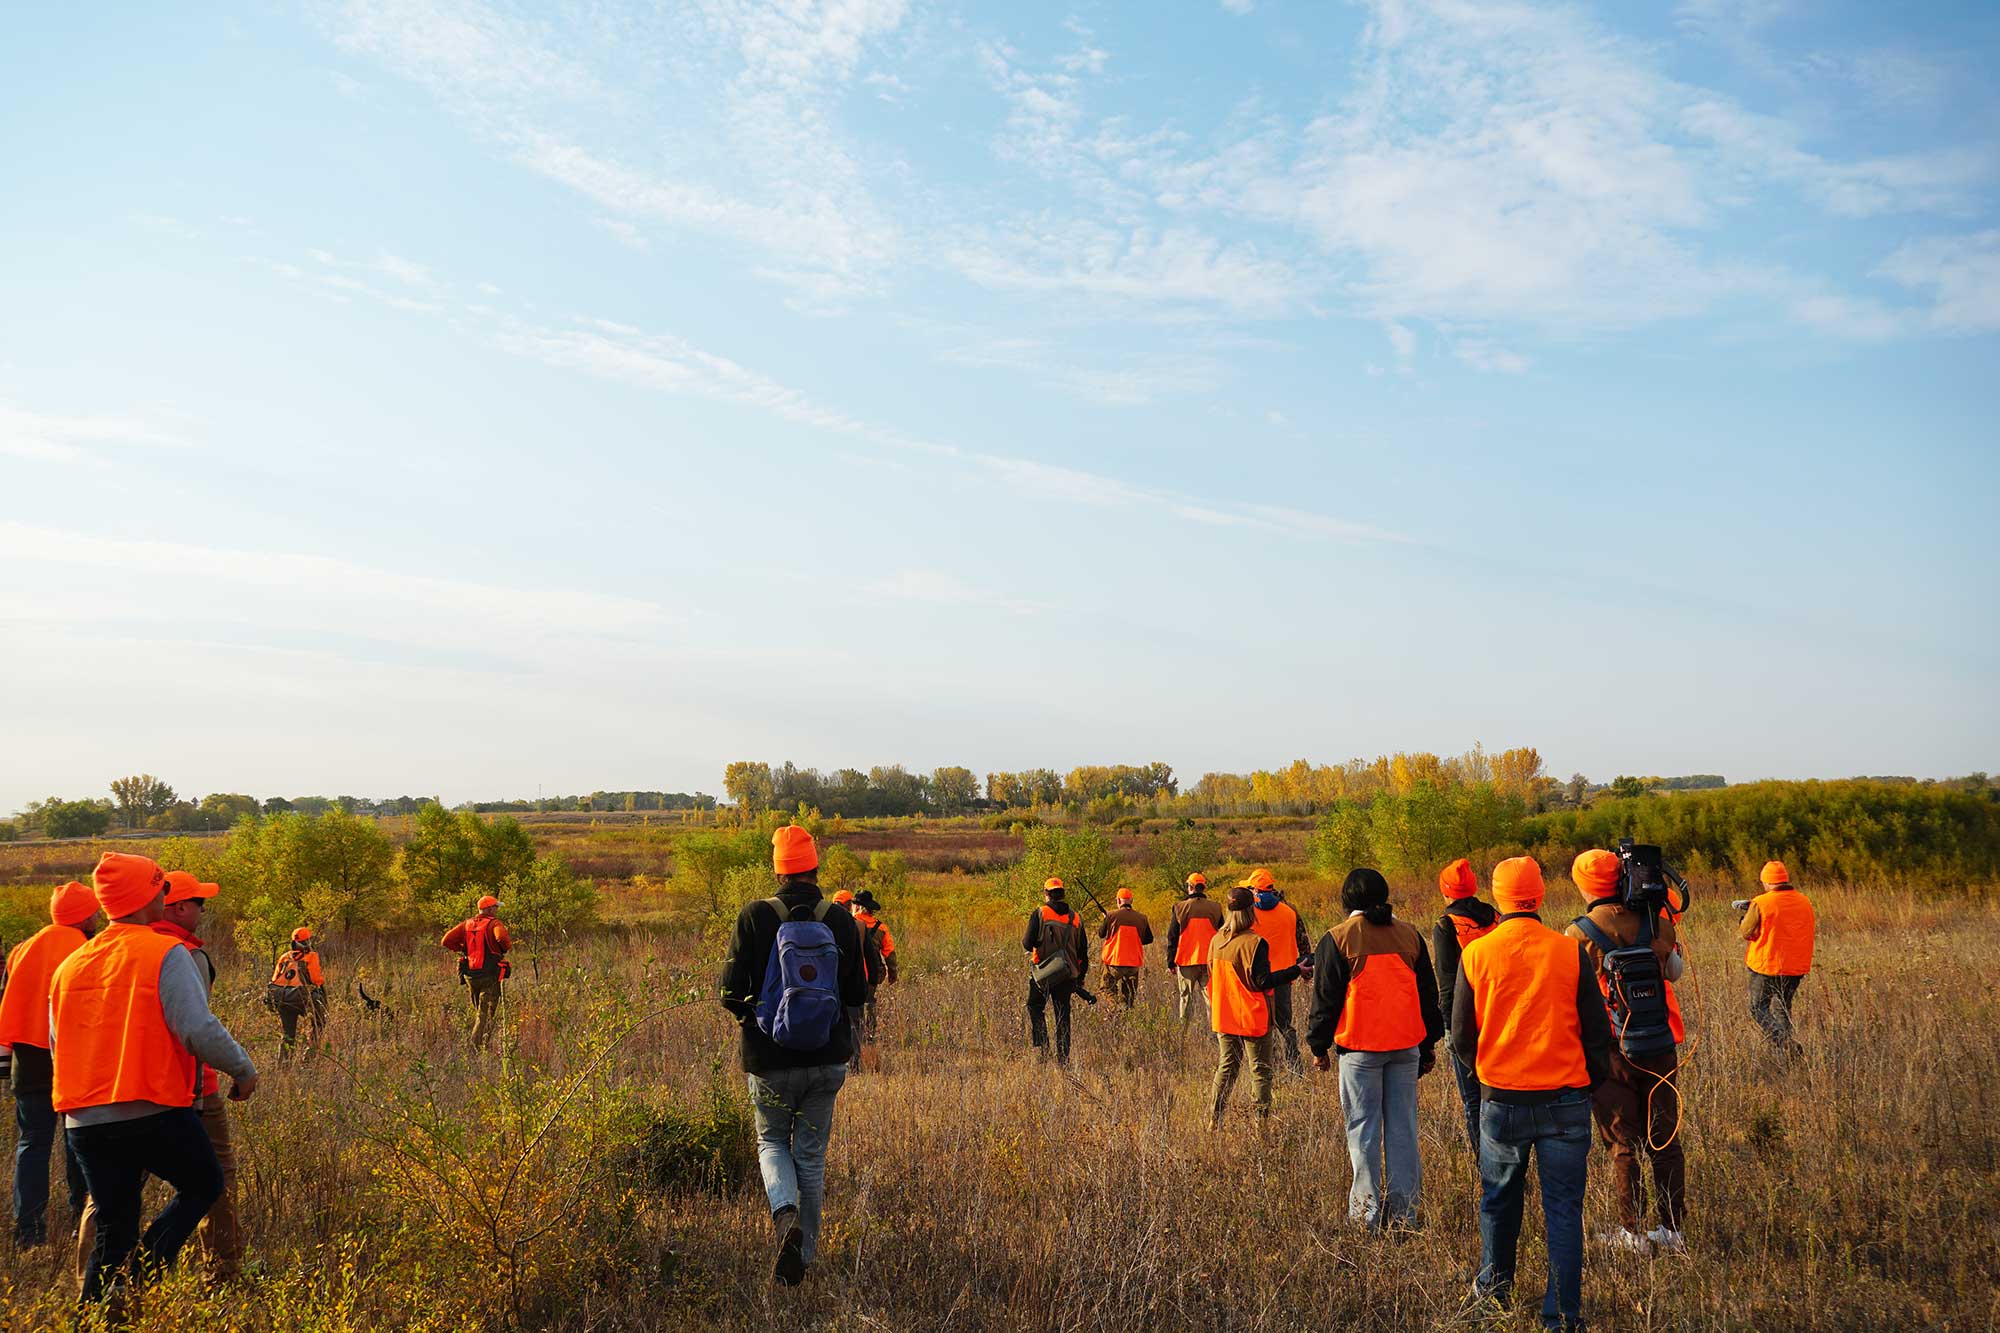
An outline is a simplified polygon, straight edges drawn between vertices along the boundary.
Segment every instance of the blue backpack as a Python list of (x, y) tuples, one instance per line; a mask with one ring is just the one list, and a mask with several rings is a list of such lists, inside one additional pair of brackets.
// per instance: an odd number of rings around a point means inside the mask
[(780, 923), (758, 994), (755, 1022), (776, 1045), (792, 1051), (809, 1051), (825, 1047), (843, 1010), (836, 987), (841, 953), (825, 917), (833, 904), (823, 898), (812, 910), (811, 919), (790, 919), (788, 906), (775, 897), (765, 901), (779, 914)]

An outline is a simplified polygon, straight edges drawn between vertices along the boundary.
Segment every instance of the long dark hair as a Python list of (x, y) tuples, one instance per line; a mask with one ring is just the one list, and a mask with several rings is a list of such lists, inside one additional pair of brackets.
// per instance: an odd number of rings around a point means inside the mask
[(1373, 868), (1361, 867), (1349, 872), (1343, 884), (1341, 894), (1343, 908), (1349, 912), (1360, 911), (1370, 924), (1385, 925), (1392, 920), (1392, 909), (1389, 902), (1389, 887), (1385, 878)]

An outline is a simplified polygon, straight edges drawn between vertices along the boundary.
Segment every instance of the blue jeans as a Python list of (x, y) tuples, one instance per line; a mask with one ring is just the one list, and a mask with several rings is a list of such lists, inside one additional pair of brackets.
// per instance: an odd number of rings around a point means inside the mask
[(1414, 1222), (1421, 1191), (1421, 1166), (1418, 1148), (1417, 1096), (1419, 1051), (1415, 1047), (1392, 1051), (1343, 1051), (1338, 1058), (1340, 1096), (1345, 1116), (1347, 1141), (1353, 1175), (1349, 1199), (1349, 1218), (1371, 1227)]
[[(46, 1212), (49, 1196), (49, 1166), (56, 1137), (60, 1134), (59, 1118), (52, 1108), (50, 1090), (16, 1092), (15, 1117), (18, 1132), (13, 1185), (14, 1226), (17, 1244), (32, 1245), (45, 1242), (47, 1233)], [(87, 1194), (81, 1166), (66, 1134), (62, 1136), (71, 1218), (80, 1217)]]
[(1469, 1145), (1474, 1157), (1476, 1166), (1480, 1147), (1481, 1087), (1475, 1070), (1457, 1058), (1456, 1054), (1449, 1054), (1464, 1114), (1464, 1121)]
[(822, 1208), (826, 1158), (835, 1100), (849, 1072), (843, 1063), (772, 1071), (765, 1075), (747, 1075), (757, 1125), (759, 1164), (771, 1211), (796, 1207), (803, 1243), (803, 1256), (808, 1265), (815, 1259)]
[[(123, 1280), (128, 1264), (137, 1282), (143, 1285), (174, 1264), (183, 1245), (223, 1192), (224, 1177), (208, 1131), (193, 1108), (179, 1108), (129, 1120), (68, 1130), (81, 1163), (97, 1213), (94, 1245), (86, 1269), (82, 1296), (87, 1304), (103, 1299), (108, 1285)], [(162, 1178), (176, 1193), (141, 1237), (142, 1193), (147, 1174)]]
[(1504, 1302), (1511, 1294), (1522, 1218), (1526, 1172), (1531, 1151), (1540, 1158), (1538, 1172), (1546, 1226), (1549, 1264), (1541, 1321), (1548, 1328), (1581, 1328), (1582, 1211), (1592, 1134), (1590, 1095), (1584, 1090), (1569, 1090), (1543, 1105), (1513, 1105), (1487, 1100), (1481, 1111), (1481, 1266), (1475, 1285)]

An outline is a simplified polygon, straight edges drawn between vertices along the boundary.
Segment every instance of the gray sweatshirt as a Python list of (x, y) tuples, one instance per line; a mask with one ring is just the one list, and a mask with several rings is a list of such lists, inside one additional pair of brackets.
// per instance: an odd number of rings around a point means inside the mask
[[(159, 994), (167, 1028), (197, 1060), (237, 1080), (256, 1074), (253, 1061), (210, 1010), (206, 985), (191, 955), (184, 948), (174, 947), (162, 959), (159, 981)], [(65, 1114), (65, 1127), (74, 1128), (131, 1120), (174, 1108), (149, 1101), (126, 1101), (79, 1109)]]

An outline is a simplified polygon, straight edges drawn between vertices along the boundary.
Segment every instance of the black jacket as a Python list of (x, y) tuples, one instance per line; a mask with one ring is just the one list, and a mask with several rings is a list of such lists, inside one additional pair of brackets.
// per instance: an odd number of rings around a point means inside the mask
[(1481, 928), (1489, 928), (1497, 922), (1499, 913), (1491, 904), (1477, 898), (1465, 898), (1453, 902), (1446, 908), (1433, 928), (1430, 952), (1436, 976), (1436, 993), (1445, 1008), (1444, 1019), (1448, 1027), (1450, 1020), (1449, 1008), (1455, 995), (1461, 952), (1458, 933), (1450, 918), (1455, 916), (1465, 918)]
[[(744, 905), (737, 918), (720, 979), (721, 1004), (740, 1022), (742, 1068), (748, 1074), (761, 1074), (783, 1069), (844, 1064), (853, 1052), (853, 1038), (846, 1010), (864, 1005), (868, 997), (860, 930), (851, 915), (841, 905), (831, 905), (824, 918), (840, 951), (837, 988), (842, 1008), (824, 1048), (798, 1052), (776, 1045), (755, 1022), (755, 1009), (781, 919), (767, 899)], [(812, 908), (822, 900), (817, 884), (796, 881), (775, 895), (791, 909)]]

